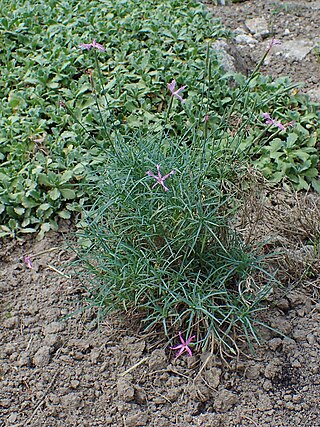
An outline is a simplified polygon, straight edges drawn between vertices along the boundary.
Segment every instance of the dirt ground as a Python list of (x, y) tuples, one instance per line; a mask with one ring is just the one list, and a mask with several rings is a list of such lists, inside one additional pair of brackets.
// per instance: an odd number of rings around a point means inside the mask
[[(138, 317), (132, 318), (121, 312), (105, 318), (97, 325), (95, 309), (80, 311), (88, 291), (69, 265), (74, 256), (67, 248), (66, 239), (72, 226), (67, 222), (62, 225), (59, 233), (50, 233), (41, 241), (30, 238), (19, 241), (5, 241), (1, 243), (0, 256), (0, 356), (0, 427), (81, 427), (179, 426), (264, 427), (320, 427), (320, 250), (311, 243), (320, 236), (320, 196), (313, 194), (297, 196), (280, 191), (275, 193), (265, 190), (262, 195), (254, 196), (248, 202), (241, 226), (246, 237), (250, 234), (249, 223), (253, 226), (255, 236), (269, 237), (271, 250), (281, 247), (283, 253), (276, 261), (283, 287), (270, 298), (261, 319), (281, 333), (266, 329), (261, 330), (262, 344), (254, 344), (255, 355), (241, 344), (242, 351), (238, 357), (231, 358), (222, 354), (202, 354), (194, 353), (193, 357), (182, 356), (177, 360), (160, 333), (145, 334), (140, 328)], [(263, 15), (269, 10), (273, 25), (280, 32), (288, 27), (295, 36), (311, 36), (313, 22), (319, 22), (320, 11), (313, 15), (309, 8), (301, 8), (297, 17), (296, 9), (282, 10), (275, 15), (268, 5), (289, 2), (248, 1), (230, 6), (212, 8), (213, 14), (222, 18), (226, 26), (235, 29), (248, 17)], [(309, 88), (314, 88), (319, 79), (319, 64), (314, 57), (302, 63), (297, 62), (280, 66), (280, 57), (276, 62), (270, 62), (265, 69), (274, 75), (286, 74), (306, 82)], [(33, 269), (28, 268), (22, 258), (29, 254), (33, 262)], [(245, 48), (253, 61), (255, 55), (251, 48)], [(257, 44), (257, 49), (262, 49), (262, 41)]]
[[(253, 69), (268, 47), (272, 38), (274, 38), (282, 43), (272, 49), (272, 54), (268, 56), (260, 71), (275, 77), (289, 76), (292, 81), (303, 83), (303, 91), (313, 91), (317, 93), (317, 97), (320, 101), (320, 0), (294, 0), (290, 1), (278, 0), (267, 0), (241, 1), (228, 6), (215, 6), (216, 0), (204, 0), (205, 3), (214, 16), (221, 19), (225, 26), (234, 32), (236, 41), (235, 45), (249, 68)], [(246, 36), (252, 36), (251, 40), (247, 38), (241, 40), (242, 33)], [(262, 22), (251, 23), (256, 18), (261, 18)], [(241, 37), (237, 41), (237, 35)]]

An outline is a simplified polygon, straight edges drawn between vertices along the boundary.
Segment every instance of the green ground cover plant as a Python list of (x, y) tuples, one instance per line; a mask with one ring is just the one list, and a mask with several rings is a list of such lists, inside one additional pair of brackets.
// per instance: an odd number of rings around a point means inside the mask
[[(177, 110), (171, 130), (172, 134), (181, 134), (185, 129), (201, 120), (199, 100), (206, 105), (206, 114), (209, 120), (205, 129), (198, 126), (198, 132), (216, 131), (214, 138), (222, 140), (229, 146), (231, 133), (233, 145), (241, 143), (256, 165), (272, 180), (279, 182), (284, 178), (298, 188), (312, 187), (318, 190), (319, 186), (316, 176), (318, 153), (316, 149), (318, 117), (314, 107), (303, 98), (293, 94), (291, 84), (283, 80), (275, 82), (257, 74), (249, 82), (242, 76), (229, 76), (221, 67), (211, 51), (211, 77), (204, 85), (207, 56), (207, 47), (215, 38), (226, 35), (225, 30), (206, 13), (201, 5), (192, 1), (179, 2), (172, 0), (139, 2), (135, 0), (123, 1), (18, 1), (14, 2), (1, 0), (0, 25), (1, 48), (0, 55), (1, 68), (0, 91), (2, 102), (0, 114), (1, 129), (0, 138), (0, 188), (1, 236), (37, 232), (40, 239), (48, 229), (57, 229), (59, 218), (66, 219), (78, 211), (89, 197), (78, 184), (83, 180), (88, 164), (103, 161), (100, 155), (101, 146), (109, 143), (115, 132), (126, 133), (130, 129), (149, 129), (163, 124), (167, 110), (166, 85), (173, 77), (186, 87), (186, 116)], [(260, 113), (267, 111), (285, 122), (296, 121), (298, 126), (278, 134), (280, 141), (272, 143), (273, 133), (266, 130)], [(104, 45), (106, 52), (89, 56), (79, 50), (79, 44), (91, 42), (95, 38)], [(107, 120), (112, 110), (112, 128), (102, 129), (101, 111)], [(236, 136), (243, 128), (243, 122), (248, 126), (246, 138)], [(97, 60), (104, 79), (99, 79), (97, 73)], [(221, 128), (221, 118), (225, 120), (225, 126)]]

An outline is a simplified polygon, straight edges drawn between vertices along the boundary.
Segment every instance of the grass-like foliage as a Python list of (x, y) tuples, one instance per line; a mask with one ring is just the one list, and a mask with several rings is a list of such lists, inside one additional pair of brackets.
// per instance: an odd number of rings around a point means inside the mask
[(86, 225), (80, 235), (86, 241), (87, 249), (80, 254), (81, 264), (97, 278), (96, 285), (91, 289), (95, 302), (104, 311), (119, 309), (139, 309), (147, 328), (162, 323), (167, 336), (182, 328), (187, 328), (189, 333), (197, 331), (198, 344), (203, 347), (212, 339), (232, 347), (230, 338), (236, 329), (240, 328), (248, 338), (254, 335), (252, 317), (260, 301), (270, 289), (268, 277), (259, 254), (244, 246), (240, 238), (232, 228), (235, 211), (235, 197), (229, 177), (245, 172), (243, 167), (227, 167), (218, 143), (212, 150), (210, 158), (206, 158), (206, 145), (203, 139), (193, 139), (192, 145), (187, 142), (191, 139), (188, 133), (181, 141), (159, 134), (137, 135), (131, 139), (119, 141), (114, 151), (108, 153), (107, 165), (97, 173), (90, 173), (90, 180), (96, 201), (86, 213)]
[[(78, 236), (83, 249), (78, 251), (81, 266), (95, 278), (95, 285), (90, 290), (94, 303), (104, 312), (120, 309), (140, 311), (147, 328), (162, 324), (167, 336), (175, 330), (186, 328), (189, 334), (196, 331), (199, 346), (206, 347), (209, 342), (224, 343), (233, 352), (232, 334), (240, 328), (248, 340), (256, 336), (252, 314), (259, 309), (259, 304), (269, 291), (273, 279), (264, 268), (264, 263), (260, 253), (244, 245), (234, 226), (239, 198), (240, 181), (245, 179), (247, 171), (247, 151), (239, 149), (251, 119), (241, 125), (237, 135), (230, 135), (226, 117), (216, 116), (213, 131), (208, 125), (210, 118), (206, 99), (203, 94), (195, 109), (198, 117), (191, 113), (183, 94), (185, 87), (180, 87), (173, 81), (167, 85), (170, 97), (162, 125), (125, 134), (108, 130), (108, 123), (104, 125), (109, 142), (105, 148), (101, 147), (99, 166), (95, 165), (88, 169), (83, 191), (91, 196), (92, 203), (85, 207), (82, 228)], [(208, 49), (206, 76), (209, 82), (203, 85), (210, 89), (211, 69), (210, 53)], [(176, 120), (185, 122), (185, 130), (176, 124)], [(229, 114), (235, 111), (232, 103)], [(209, 90), (205, 94), (210, 97)]]

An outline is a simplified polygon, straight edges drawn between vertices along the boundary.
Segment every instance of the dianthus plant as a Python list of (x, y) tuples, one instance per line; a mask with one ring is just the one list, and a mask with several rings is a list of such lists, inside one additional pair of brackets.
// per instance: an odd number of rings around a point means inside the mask
[(204, 154), (204, 141), (194, 139), (190, 146), (191, 136), (186, 134), (185, 140), (175, 140), (161, 132), (138, 135), (129, 139), (119, 138), (116, 147), (106, 153), (106, 164), (103, 170), (89, 172), (88, 191), (95, 195), (95, 203), (86, 211), (85, 225), (82, 236), (87, 243), (87, 249), (82, 251), (81, 258), (83, 263), (96, 279), (92, 292), (95, 302), (108, 311), (116, 309), (139, 310), (147, 328), (162, 324), (166, 335), (173, 338), (179, 330), (187, 331), (189, 336), (196, 335), (198, 346), (206, 346), (210, 340), (223, 342), (231, 348), (232, 332), (240, 325), (248, 337), (253, 332), (251, 316), (265, 292), (265, 286), (256, 286), (254, 281), (255, 273), (262, 270), (258, 257), (246, 248), (231, 226), (235, 210), (231, 191), (225, 192), (221, 183), (227, 168), (213, 147), (209, 161)]

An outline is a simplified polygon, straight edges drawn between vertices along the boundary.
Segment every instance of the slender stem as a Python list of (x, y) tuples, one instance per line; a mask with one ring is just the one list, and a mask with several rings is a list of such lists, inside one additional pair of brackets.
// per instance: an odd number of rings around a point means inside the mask
[[(94, 83), (92, 79), (91, 78), (91, 83), (94, 97), (96, 106), (102, 123), (105, 134), (109, 141), (113, 149), (114, 147), (113, 142), (109, 131), (106, 125), (106, 121), (104, 120), (98, 100), (96, 92), (94, 87)], [(108, 101), (106, 97), (105, 92), (103, 85), (103, 80), (101, 70), (99, 63), (97, 54), (95, 50), (94, 49), (94, 53), (96, 68), (98, 73), (100, 85), (100, 88), (104, 96), (108, 110), (109, 110), (111, 117), (111, 109), (110, 109)]]
[(166, 115), (165, 120), (165, 124), (169, 123), (168, 122), (170, 112), (172, 107), (173, 101), (173, 96), (170, 96), (170, 99)]
[(65, 102), (61, 101), (60, 104), (68, 113), (73, 119), (76, 123), (80, 125), (80, 126), (85, 132), (94, 142), (94, 143), (98, 142), (96, 140), (91, 133), (90, 133), (73, 112), (67, 105)]

